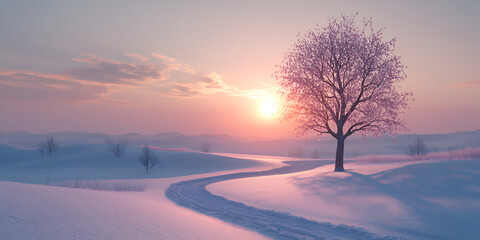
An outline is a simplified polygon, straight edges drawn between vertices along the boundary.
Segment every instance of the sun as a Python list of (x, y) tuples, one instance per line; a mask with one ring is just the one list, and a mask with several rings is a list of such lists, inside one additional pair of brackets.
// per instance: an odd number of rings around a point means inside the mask
[(275, 100), (271, 99), (266, 99), (268, 100), (262, 100), (264, 101), (260, 102), (259, 107), (260, 112), (264, 117), (273, 118), (276, 114), (278, 111), (278, 104)]

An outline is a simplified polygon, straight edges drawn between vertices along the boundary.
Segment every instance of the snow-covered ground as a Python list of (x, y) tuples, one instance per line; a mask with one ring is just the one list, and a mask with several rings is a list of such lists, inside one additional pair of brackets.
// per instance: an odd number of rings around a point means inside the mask
[(326, 164), (326, 160), (317, 160), (315, 161), (293, 161), (285, 162), (286, 166), (264, 171), (256, 171), (235, 173), (184, 181), (172, 184), (166, 191), (166, 196), (173, 201), (180, 205), (211, 216), (249, 228), (276, 239), (294, 240), (313, 239), (377, 240), (382, 239), (392, 240), (400, 238), (390, 236), (386, 237), (371, 233), (354, 226), (348, 226), (344, 224), (332, 224), (328, 222), (322, 222), (314, 221), (301, 217), (295, 216), (289, 213), (280, 212), (273, 209), (269, 210), (252, 207), (239, 202), (229, 200), (224, 197), (212, 194), (204, 188), (213, 183), (237, 179), (250, 178), (255, 177), (260, 179), (265, 176), (285, 174), (306, 171)]
[[(194, 152), (179, 152), (157, 151), (160, 163), (147, 174), (138, 161), (141, 147), (130, 146), (120, 159), (115, 158), (103, 144), (73, 145), (62, 147), (50, 157), (46, 155), (40, 155), (36, 150), (19, 148), (0, 143), (0, 239), (151, 239), (267, 239), (255, 232), (193, 211), (179, 206), (165, 198), (164, 192), (170, 184), (189, 179), (239, 171), (243, 169), (256, 170), (270, 168), (271, 165), (247, 160)], [(143, 192), (119, 191), (101, 191), (41, 185), (41, 184), (75, 186), (79, 187), (94, 186), (99, 189), (115, 185), (127, 189), (145, 188)]]
[[(333, 173), (332, 160), (316, 162), (326, 165), (317, 168), (305, 167), (299, 159), (241, 154), (209, 154), (187, 151), (179, 145), (160, 145), (162, 149), (168, 148), (175, 151), (156, 151), (161, 162), (147, 174), (138, 162), (141, 146), (130, 145), (123, 157), (115, 158), (100, 141), (89, 142), (82, 138), (72, 139), (75, 134), (64, 133), (64, 141), (71, 138), (72, 143), (63, 145), (53, 156), (41, 155), (33, 148), (19, 143), (28, 141), (29, 134), (10, 140), (1, 137), (0, 151), (0, 239), (264, 239), (268, 236), (278, 238), (289, 236), (301, 238), (302, 235), (288, 235), (294, 232), (307, 233), (315, 239), (319, 235), (334, 239), (366, 239), (385, 236), (403, 237), (410, 239), (478, 239), (480, 218), (480, 159), (460, 160), (466, 156), (478, 156), (478, 132), (467, 133), (470, 150), (450, 153), (434, 152), (421, 162), (409, 157), (388, 155), (364, 156), (346, 162), (346, 173)], [(183, 182), (186, 187), (195, 186), (186, 192), (173, 191), (185, 195), (166, 198), (165, 193), (171, 184)], [(455, 134), (450, 134), (451, 144), (442, 137), (444, 146), (459, 145)], [(296, 161), (294, 169), (284, 168), (283, 161)], [(100, 189), (122, 189), (128, 191), (93, 191), (81, 187)], [(383, 146), (382, 154), (387, 149), (400, 149), (392, 144)], [(361, 143), (352, 143), (352, 148), (362, 149)], [(237, 206), (227, 213), (229, 204)], [(191, 190), (202, 192), (191, 195)], [(212, 197), (220, 202), (211, 203)], [(285, 222), (277, 222), (277, 216)], [(56, 186), (80, 187), (69, 188)]]
[(183, 180), (185, 178), (172, 178), (156, 180), (144, 180), (149, 186), (145, 192), (125, 192), (99, 191), (9, 182), (0, 182), (0, 239), (18, 240), (39, 239), (59, 240), (84, 239), (186, 239), (268, 239), (260, 234), (178, 206), (165, 198), (164, 191), (173, 182)]
[(332, 173), (333, 165), (328, 165), (304, 172), (257, 178), (248, 178), (215, 183), (206, 187), (212, 193), (262, 209), (271, 209), (292, 214), (321, 222), (340, 223), (364, 228), (369, 231), (384, 235), (400, 236), (409, 239), (478, 239), (480, 232), (480, 159), (475, 160), (461, 160), (434, 162), (389, 163), (370, 165), (349, 163), (345, 173)]
[[(134, 133), (119, 135), (110, 135), (99, 133), (73, 132), (58, 132), (46, 134), (35, 134), (22, 131), (15, 132), (0, 132), (0, 143), (29, 148), (35, 148), (39, 142), (50, 136), (59, 141), (62, 146), (85, 144), (103, 144), (106, 139), (128, 139), (130, 144), (137, 145), (148, 144), (166, 149), (178, 150), (199, 151), (204, 143), (210, 143), (213, 152), (251, 154), (273, 156), (282, 156), (306, 158), (334, 158), (336, 144), (336, 140), (327, 134), (321, 138), (291, 139), (241, 139), (224, 135), (206, 135), (188, 136), (175, 132), (152, 135), (142, 135)], [(456, 149), (480, 147), (480, 130), (473, 131), (439, 134), (419, 135), (415, 134), (390, 136), (378, 138), (372, 136), (364, 138), (354, 135), (346, 139), (345, 158), (354, 158), (367, 155), (402, 155), (406, 154), (409, 146), (413, 144), (417, 136), (422, 137), (426, 145), (430, 150), (439, 152)]]
[(142, 150), (140, 146), (128, 146), (127, 151), (119, 158), (114, 157), (104, 144), (84, 144), (64, 146), (59, 148), (51, 157), (46, 153), (42, 155), (34, 149), (20, 148), (0, 143), (0, 180), (28, 183), (44, 184), (61, 181), (70, 180), (109, 179), (139, 179), (172, 177), (245, 168), (257, 166), (259, 162), (223, 156), (193, 152), (156, 151), (160, 163), (146, 173), (138, 160)]

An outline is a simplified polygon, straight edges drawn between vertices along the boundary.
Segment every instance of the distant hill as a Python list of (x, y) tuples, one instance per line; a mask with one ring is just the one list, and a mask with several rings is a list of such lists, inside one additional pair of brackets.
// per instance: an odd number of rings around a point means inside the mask
[[(192, 151), (201, 151), (201, 144), (208, 143), (212, 146), (212, 152), (239, 153), (310, 158), (314, 156), (321, 158), (333, 158), (336, 146), (335, 139), (327, 136), (319, 140), (309, 139), (285, 139), (255, 140), (241, 139), (226, 135), (199, 135), (189, 136), (176, 132), (170, 132), (153, 135), (143, 135), (136, 133), (131, 133), (120, 135), (111, 135), (100, 133), (74, 132), (55, 132), (47, 134), (36, 134), (23, 131), (0, 132), (0, 143), (25, 148), (36, 148), (39, 142), (47, 137), (51, 136), (60, 142), (62, 146), (82, 144), (103, 144), (108, 139), (120, 139), (127, 138), (130, 144), (135, 145), (147, 144), (164, 149), (186, 149)], [(364, 138), (357, 136), (351, 136), (347, 141), (345, 152), (347, 158), (371, 154), (406, 154), (408, 146), (412, 144), (417, 136), (421, 136), (431, 150), (442, 151), (472, 147), (480, 147), (480, 130), (474, 131), (458, 132), (446, 134), (438, 134), (418, 135), (414, 134), (398, 135), (394, 138), (388, 137), (377, 138), (373, 137)]]

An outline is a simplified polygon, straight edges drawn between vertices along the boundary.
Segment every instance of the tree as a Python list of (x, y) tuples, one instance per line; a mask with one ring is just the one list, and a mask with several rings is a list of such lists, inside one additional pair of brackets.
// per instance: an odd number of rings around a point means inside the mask
[(303, 147), (301, 146), (294, 148), (290, 150), (288, 155), (291, 157), (296, 158), (303, 158), (305, 156), (305, 152)]
[(213, 147), (211, 143), (208, 141), (206, 141), (201, 144), (201, 148), (202, 152), (208, 153), (212, 151), (212, 147)]
[(128, 142), (127, 138), (124, 138), (120, 140), (116, 141), (113, 140), (109, 138), (105, 142), (107, 145), (108, 150), (112, 152), (114, 155), (114, 156), (118, 158), (125, 153)]
[(311, 131), (321, 134), (329, 134), (337, 140), (337, 146), (335, 164), (335, 171), (344, 171), (343, 163), (345, 139), (358, 132), (364, 135), (372, 134), (377, 136), (387, 133), (392, 134), (398, 130), (405, 129), (404, 121), (400, 117), (412, 94), (407, 92), (399, 92), (397, 88), (406, 76), (399, 57), (394, 54), (395, 40), (383, 41), (382, 30), (374, 31), (370, 20), (364, 22), (363, 27), (357, 27), (355, 17), (344, 16), (339, 19), (331, 18), (327, 27), (321, 29), (317, 27), (303, 35), (299, 36), (291, 51), (286, 53), (283, 61), (274, 75), (280, 86), (279, 92), (283, 99), (282, 119), (296, 122), (298, 132), (303, 136)]
[(320, 158), (320, 154), (319, 150), (316, 150), (316, 149), (312, 151), (312, 155), (311, 158), (314, 159), (319, 159)]
[(424, 142), (422, 137), (418, 136), (417, 136), (413, 145), (409, 146), (408, 152), (411, 157), (415, 157), (418, 159), (419, 159), (423, 156), (428, 153), (428, 149), (425, 143)]
[(38, 147), (37, 147), (39, 152), (42, 154), (46, 151), (50, 154), (48, 155), (51, 156), (60, 146), (59, 142), (55, 140), (54, 139), (53, 137), (49, 136), (48, 138), (43, 141), (39, 143)]
[(43, 155), (45, 151), (44, 142), (39, 142), (37, 146), (37, 151), (42, 155)]
[(144, 167), (147, 173), (148, 173), (150, 169), (157, 165), (159, 161), (157, 156), (155, 152), (146, 144), (142, 149), (142, 153), (139, 159), (140, 164)]

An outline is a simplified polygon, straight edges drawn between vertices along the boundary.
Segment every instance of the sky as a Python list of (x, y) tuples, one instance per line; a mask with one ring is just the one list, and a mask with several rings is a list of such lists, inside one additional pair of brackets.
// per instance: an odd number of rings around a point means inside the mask
[(153, 134), (175, 131), (190, 135), (205, 134), (225, 134), (242, 138), (275, 138), (296, 136), (292, 125), (280, 121), (269, 114), (268, 106), (276, 102), (278, 86), (272, 75), (297, 36), (316, 26), (326, 26), (329, 17), (358, 14), (362, 18), (372, 18), (375, 29), (384, 28), (385, 41), (396, 37), (396, 53), (407, 67), (402, 90), (413, 92), (415, 100), (404, 115), (409, 133), (433, 134), (480, 129), (480, 52), (479, 1), (12, 1), (0, 0), (0, 131), (13, 131), (22, 130), (37, 133), (60, 131), (80, 131), (116, 134), (130, 133)]

